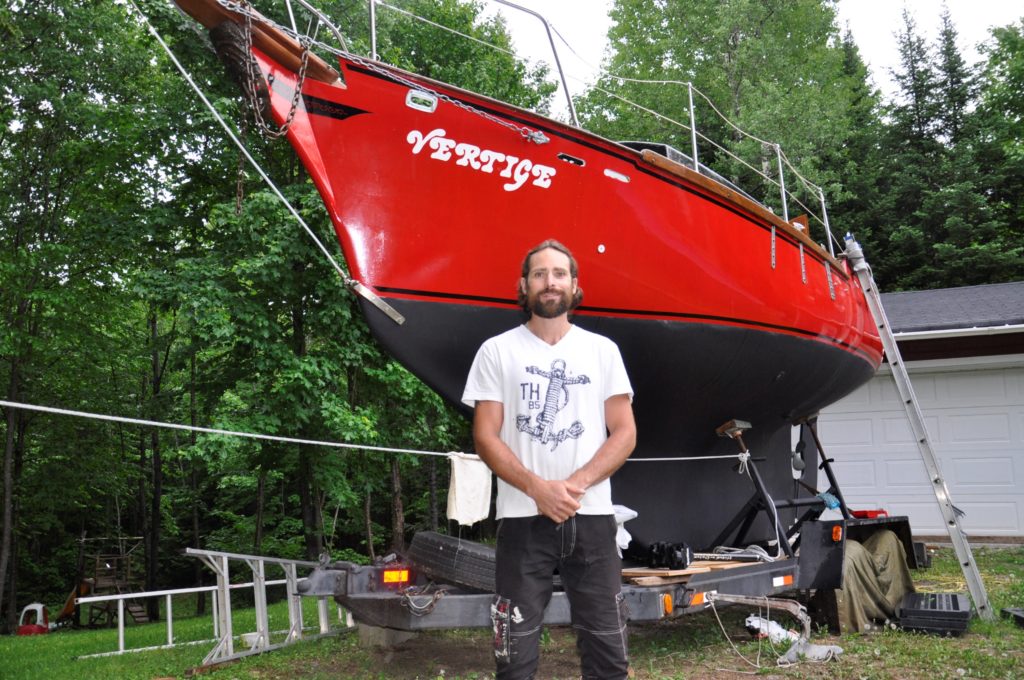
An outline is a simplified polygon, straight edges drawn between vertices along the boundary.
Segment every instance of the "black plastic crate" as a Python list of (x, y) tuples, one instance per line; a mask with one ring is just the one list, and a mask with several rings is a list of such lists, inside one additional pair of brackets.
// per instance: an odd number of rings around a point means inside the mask
[(966, 631), (971, 615), (971, 603), (966, 593), (907, 593), (896, 612), (900, 625), (904, 629), (939, 634), (958, 635)]
[(1005, 608), (1001, 610), (1003, 615), (1014, 620), (1019, 627), (1024, 627), (1024, 608)]

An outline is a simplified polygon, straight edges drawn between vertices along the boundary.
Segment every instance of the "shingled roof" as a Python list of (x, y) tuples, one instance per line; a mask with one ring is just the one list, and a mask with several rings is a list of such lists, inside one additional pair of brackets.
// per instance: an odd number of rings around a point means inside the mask
[(996, 327), (1024, 324), (1024, 281), (1017, 282), (909, 292), (883, 293), (882, 302), (893, 331), (897, 333)]

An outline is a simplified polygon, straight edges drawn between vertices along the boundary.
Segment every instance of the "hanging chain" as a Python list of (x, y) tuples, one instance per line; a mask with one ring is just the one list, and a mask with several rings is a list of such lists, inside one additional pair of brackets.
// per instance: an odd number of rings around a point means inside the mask
[[(245, 156), (240, 150), (238, 157), (237, 179), (236, 192), (236, 197), (235, 214), (240, 215), (242, 211), (242, 205), (244, 197), (244, 183), (246, 178), (245, 169), (246, 165)], [(248, 120), (244, 115), (241, 119), (239, 127), (239, 139), (244, 145), (248, 128)]]
[[(252, 59), (246, 61), (249, 73), (247, 93), (256, 122), (261, 132), (271, 138), (278, 138), (286, 134), (292, 123), (298, 108), (302, 88), (306, 75), (310, 52), (310, 41), (308, 37), (299, 35), (298, 39), (302, 49), (301, 62), (289, 111), (283, 123), (279, 128), (275, 129), (264, 119), (256, 84), (260, 80), (262, 75)], [(239, 4), (240, 11), (245, 17), (245, 25), (244, 36), (246, 53), (252, 55), (252, 22), (254, 11), (250, 10), (247, 1)], [(273, 75), (269, 74), (267, 80), (268, 89), (272, 89), (274, 80)]]

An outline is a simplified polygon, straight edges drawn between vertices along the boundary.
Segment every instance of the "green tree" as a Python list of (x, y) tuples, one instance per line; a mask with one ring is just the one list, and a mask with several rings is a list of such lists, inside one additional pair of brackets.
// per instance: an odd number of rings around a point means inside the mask
[[(54, 405), (103, 406), (114, 401), (97, 386), (106, 380), (105, 372), (124, 366), (107, 358), (122, 329), (110, 312), (124, 305), (121, 253), (131, 252), (130, 216), (135, 214), (144, 168), (137, 159), (153, 149), (146, 131), (137, 126), (139, 100), (153, 92), (151, 65), (132, 48), (139, 43), (136, 31), (124, 23), (122, 9), (111, 6), (84, 6), (79, 3), (45, 2), (9, 7), (10, 24), (4, 23), (5, 49), (0, 57), (5, 78), (0, 116), (0, 174), (3, 188), (0, 206), (4, 215), (0, 293), (4, 326), (0, 347), (6, 396), (13, 401), (37, 401)], [(107, 444), (102, 437), (73, 436), (61, 441), (33, 428), (44, 420), (14, 409), (5, 409), (5, 429), (3, 542), (0, 551), (0, 578), (9, 588), (7, 622), (12, 621), (16, 605), (16, 572), (7, 570), (20, 542), (18, 505), (51, 506), (25, 494), (49, 458), (105, 455)], [(90, 507), (86, 487), (77, 482), (64, 499)], [(122, 487), (114, 474), (99, 475), (113, 490)]]
[(851, 32), (847, 30), (844, 34), (842, 44), (844, 55), (843, 75), (847, 80), (851, 97), (847, 115), (849, 122), (849, 133), (841, 144), (823, 149), (824, 157), (823, 164), (837, 168), (837, 180), (829, 188), (829, 194), (833, 197), (829, 207), (833, 222), (844, 232), (853, 233), (869, 255), (880, 252), (880, 242), (884, 242), (885, 229), (881, 226), (881, 193), (884, 187), (881, 171), (884, 156), (880, 142), (884, 127), (880, 116), (881, 94), (869, 84), (868, 70), (862, 59)]
[(946, 10), (940, 17), (941, 28), (937, 50), (928, 49), (909, 13), (904, 13), (904, 30), (899, 36), (901, 67), (895, 74), (901, 92), (889, 110), (892, 121), (885, 138), (887, 156), (881, 225), (886, 228), (875, 257), (881, 286), (903, 289), (935, 288), (1005, 281), (1021, 274), (1020, 243), (992, 191), (1005, 167), (1004, 159), (993, 159), (990, 141), (993, 119), (977, 108), (972, 77), (956, 46), (956, 31)]
[[(900, 56), (900, 66), (892, 70), (892, 75), (899, 88), (898, 99), (891, 109), (894, 130), (911, 149), (924, 153), (934, 150), (941, 111), (938, 103), (939, 81), (932, 55), (924, 38), (918, 31), (916, 20), (909, 10), (903, 9), (903, 27), (896, 37)], [(956, 51), (955, 43), (949, 42), (945, 46), (948, 50)], [(952, 62), (956, 57), (948, 54), (943, 56)]]
[[(713, 110), (712, 105), (734, 125), (767, 142), (780, 144), (798, 173), (820, 185), (835, 185), (839, 178), (835, 168), (821, 164), (821, 150), (842, 142), (851, 134), (848, 116), (853, 100), (860, 95), (844, 70), (846, 58), (835, 23), (834, 3), (815, 0), (784, 2), (769, 0), (696, 1), (617, 0), (611, 12), (613, 27), (609, 30), (610, 55), (605, 65), (608, 74), (579, 106), (587, 126), (612, 139), (643, 139), (666, 142), (688, 153), (691, 146), (688, 125), (688, 92), (685, 85), (657, 84), (666, 80), (693, 84), (709, 101), (695, 95), (696, 125), (702, 137), (698, 142), (700, 160), (778, 209), (778, 190), (755, 174), (777, 175), (774, 147), (740, 135)], [(801, 192), (799, 199), (817, 213), (818, 196)], [(623, 98), (664, 114), (662, 118), (624, 104)], [(715, 145), (721, 145), (740, 156), (742, 163), (727, 156)], [(789, 189), (801, 191), (790, 173)], [(640, 84), (623, 78), (654, 81)]]
[(952, 20), (948, 8), (944, 8), (940, 18), (940, 27), (937, 64), (938, 86), (937, 97), (939, 128), (939, 134), (951, 145), (957, 145), (961, 140), (965, 122), (973, 97), (974, 75), (966, 64), (956, 43), (958, 34)]
[(979, 132), (979, 165), (991, 169), (990, 199), (1005, 216), (1006, 221), (1019, 235), (1024, 221), (1024, 201), (1020, 200), (1024, 192), (1024, 97), (1020, 96), (1024, 90), (1024, 21), (992, 30), (992, 39), (982, 48), (986, 58), (980, 82), (977, 116)]

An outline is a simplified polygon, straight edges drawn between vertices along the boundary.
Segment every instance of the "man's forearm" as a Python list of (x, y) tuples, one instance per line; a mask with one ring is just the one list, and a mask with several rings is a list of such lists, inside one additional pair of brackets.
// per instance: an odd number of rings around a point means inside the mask
[(611, 435), (598, 450), (592, 459), (572, 474), (567, 480), (582, 488), (588, 489), (608, 478), (626, 462), (635, 447), (635, 432), (620, 430)]
[(605, 416), (609, 434), (608, 438), (599, 448), (591, 460), (573, 473), (567, 481), (585, 490), (607, 479), (628, 459), (636, 445), (636, 427), (629, 395), (621, 394), (608, 398), (605, 403)]
[(477, 453), (489, 468), (502, 480), (530, 496), (530, 489), (539, 478), (523, 466), (521, 462), (504, 442), (498, 437), (487, 437), (475, 436), (475, 442)]

